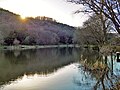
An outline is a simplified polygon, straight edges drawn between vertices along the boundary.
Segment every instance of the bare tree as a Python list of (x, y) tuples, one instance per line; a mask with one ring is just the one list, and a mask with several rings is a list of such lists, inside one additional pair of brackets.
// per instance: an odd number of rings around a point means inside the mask
[[(98, 15), (101, 15), (102, 16), (101, 19), (102, 21), (103, 19), (103, 15), (104, 16), (111, 20), (113, 24), (115, 27), (116, 31), (120, 34), (120, 0), (68, 0), (66, 1), (71, 2), (76, 4), (80, 4), (84, 6), (84, 9), (80, 10), (78, 10), (74, 13), (86, 12), (84, 13), (94, 13)], [(103, 23), (105, 26), (104, 22), (104, 20)]]
[(100, 29), (102, 29), (102, 23), (100, 18), (98, 17), (100, 16), (94, 15), (92, 16), (88, 19), (88, 20), (84, 22), (83, 27), (77, 30), (76, 30), (75, 34), (76, 32), (75, 37), (75, 39), (77, 40), (74, 40), (79, 42), (80, 39), (80, 44), (92, 44), (101, 45), (105, 43), (103, 42), (106, 42), (104, 38), (105, 37), (107, 36), (104, 36), (104, 31)]

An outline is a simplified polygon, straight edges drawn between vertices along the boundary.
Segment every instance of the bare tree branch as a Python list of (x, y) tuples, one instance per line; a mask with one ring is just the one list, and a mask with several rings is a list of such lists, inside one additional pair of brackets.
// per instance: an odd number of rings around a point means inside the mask
[(86, 8), (83, 10), (78, 10), (77, 13), (83, 12), (85, 13), (88, 12), (86, 13), (91, 13), (92, 11), (96, 14), (98, 15), (102, 13), (104, 16), (111, 20), (113, 24), (115, 27), (116, 31), (120, 34), (120, 0), (66, 0), (69, 2), (74, 3), (79, 5), (80, 4), (84, 6)]

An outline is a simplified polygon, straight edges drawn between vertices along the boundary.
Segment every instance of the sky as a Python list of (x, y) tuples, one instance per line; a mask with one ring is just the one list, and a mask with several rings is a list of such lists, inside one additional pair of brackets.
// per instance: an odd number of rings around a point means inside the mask
[(83, 22), (88, 19), (87, 16), (86, 17), (83, 13), (77, 14), (73, 14), (75, 11), (81, 8), (82, 8), (82, 6), (71, 3), (68, 3), (67, 0), (0, 0), (0, 7), (8, 10), (17, 14), (21, 15), (21, 17), (30, 17), (43, 16), (50, 17), (58, 21), (59, 22), (70, 25), (70, 26), (74, 26), (79, 27), (77, 26), (82, 26)]

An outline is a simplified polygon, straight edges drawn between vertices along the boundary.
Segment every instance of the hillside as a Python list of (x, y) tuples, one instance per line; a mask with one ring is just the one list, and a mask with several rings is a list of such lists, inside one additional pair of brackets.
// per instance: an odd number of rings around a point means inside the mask
[(35, 18), (29, 17), (25, 19), (22, 19), (20, 16), (20, 15), (15, 14), (7, 10), (0, 8), (0, 43), (3, 44), (7, 45), (20, 44), (37, 45), (35, 44), (40, 45), (57, 44), (63, 43), (61, 44), (69, 44), (73, 43), (73, 36), (75, 29), (74, 27), (64, 24), (57, 22), (51, 18), (45, 17), (40, 17), (40, 16)]

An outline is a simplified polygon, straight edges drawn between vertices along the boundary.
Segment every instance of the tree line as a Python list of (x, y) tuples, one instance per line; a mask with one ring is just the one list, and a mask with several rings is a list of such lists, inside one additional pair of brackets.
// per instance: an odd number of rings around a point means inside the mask
[(39, 16), (35, 18), (29, 17), (23, 20), (20, 16), (12, 13), (6, 10), (2, 9), (0, 9), (0, 44), (5, 45), (15, 45), (19, 44), (30, 45), (41, 45), (58, 44), (69, 44), (73, 43), (73, 34), (75, 30), (75, 28), (71, 26), (57, 22), (53, 19), (48, 17), (43, 16)]

